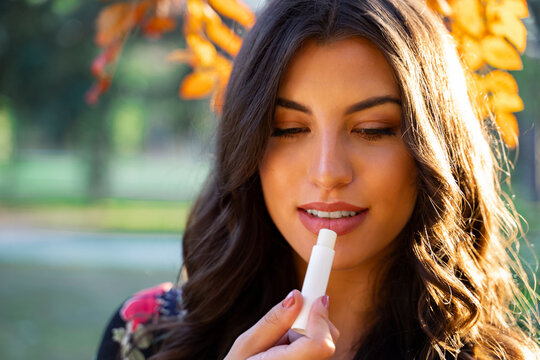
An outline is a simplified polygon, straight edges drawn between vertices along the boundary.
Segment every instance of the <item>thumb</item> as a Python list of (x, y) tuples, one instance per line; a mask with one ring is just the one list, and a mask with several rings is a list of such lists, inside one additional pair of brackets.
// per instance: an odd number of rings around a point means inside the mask
[[(306, 328), (306, 337), (326, 343), (329, 349), (336, 350), (332, 333), (338, 331), (329, 320), (328, 314), (329, 300), (329, 296), (325, 295), (313, 303), (309, 316)], [(337, 332), (337, 336), (339, 336), (339, 332)]]
[(311, 308), (306, 328), (306, 334), (290, 345), (297, 350), (297, 358), (308, 359), (326, 359), (331, 357), (335, 351), (335, 343), (332, 336), (333, 326), (328, 318), (328, 306), (329, 298), (325, 295), (314, 302)]

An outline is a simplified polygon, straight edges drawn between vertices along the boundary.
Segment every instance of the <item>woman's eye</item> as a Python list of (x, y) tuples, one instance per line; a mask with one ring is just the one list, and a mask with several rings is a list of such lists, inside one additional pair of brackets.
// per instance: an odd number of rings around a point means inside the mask
[(302, 133), (309, 132), (309, 128), (286, 128), (282, 129), (278, 128), (275, 128), (270, 136), (275, 137), (290, 138), (294, 137), (294, 136)]
[(359, 135), (363, 138), (370, 141), (379, 139), (385, 136), (392, 136), (396, 135), (396, 131), (392, 128), (357, 128), (352, 130), (352, 132)]

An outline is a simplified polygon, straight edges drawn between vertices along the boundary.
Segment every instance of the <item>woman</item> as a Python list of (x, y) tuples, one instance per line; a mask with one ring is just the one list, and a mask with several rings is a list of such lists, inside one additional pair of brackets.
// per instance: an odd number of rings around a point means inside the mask
[[(217, 158), (212, 172), (189, 217), (183, 241), (184, 267), (188, 278), (183, 284), (179, 311), (172, 311), (157, 324), (149, 325), (155, 346), (147, 348), (147, 337), (135, 335), (135, 343), (154, 359), (328, 359), (532, 359), (538, 356), (538, 347), (519, 327), (509, 305), (519, 293), (510, 273), (511, 263), (524, 284), (528, 284), (519, 263), (510, 260), (505, 247), (514, 241), (519, 228), (517, 217), (501, 198), (498, 161), (505, 162), (492, 123), (479, 121), (467, 94), (466, 82), (451, 39), (441, 22), (421, 2), (397, 0), (270, 0), (235, 60), (222, 111), (217, 137)], [(299, 289), (319, 228), (331, 228), (338, 233), (335, 258), (327, 293), (312, 306), (306, 336), (295, 336), (289, 330), (302, 305)], [(175, 291), (159, 291), (160, 299), (171, 298), (176, 306)], [(532, 332), (532, 321), (523, 315)]]

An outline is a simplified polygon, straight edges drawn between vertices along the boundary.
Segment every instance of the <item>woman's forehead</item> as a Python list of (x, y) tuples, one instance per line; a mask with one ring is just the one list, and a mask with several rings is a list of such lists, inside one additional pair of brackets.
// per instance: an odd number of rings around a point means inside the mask
[(385, 55), (372, 42), (363, 38), (356, 37), (322, 43), (311, 40), (307, 41), (294, 55), (288, 65), (282, 78), (278, 92), (279, 96), (287, 96), (300, 91), (307, 95), (321, 89), (329, 92), (333, 91), (342, 92), (344, 96), (366, 97), (375, 95), (400, 97), (400, 90), (395, 78), (393, 69), (386, 59)]

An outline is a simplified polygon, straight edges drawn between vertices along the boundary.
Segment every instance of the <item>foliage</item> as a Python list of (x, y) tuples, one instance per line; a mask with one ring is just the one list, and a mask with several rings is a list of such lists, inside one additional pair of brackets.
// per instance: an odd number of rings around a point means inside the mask
[(520, 55), (525, 51), (527, 35), (527, 31), (521, 19), (529, 16), (526, 0), (431, 0), (427, 2), (445, 18), (449, 28), (455, 39), (463, 61), (471, 72), (470, 85), (471, 94), (479, 107), (481, 116), (485, 117), (492, 113), (495, 117), (502, 137), (511, 148), (515, 147), (518, 136), (518, 127), (516, 118), (513, 113), (523, 110), (523, 102), (518, 94), (518, 86), (512, 75), (505, 70), (522, 70), (522, 63)]
[(176, 17), (183, 17), (183, 32), (186, 38), (187, 48), (174, 51), (168, 57), (169, 61), (188, 63), (195, 70), (185, 77), (179, 89), (180, 96), (186, 99), (199, 99), (214, 94), (213, 99), (214, 108), (217, 110), (231, 70), (231, 61), (240, 48), (242, 40), (224, 21), (221, 16), (228, 18), (240, 25), (250, 29), (255, 19), (253, 12), (239, 0), (140, 0), (132, 2), (118, 2), (105, 7), (101, 12), (97, 20), (96, 44), (102, 48), (101, 54), (93, 61), (91, 69), (97, 81), (87, 94), (86, 101), (91, 104), (95, 104), (102, 93), (108, 90), (114, 71), (114, 67), (128, 36), (136, 29), (141, 29), (143, 36), (155, 38), (178, 27)]
[[(240, 0), (137, 0), (128, 2), (119, 2), (109, 5), (102, 10), (97, 20), (96, 44), (104, 50), (93, 62), (91, 69), (97, 81), (87, 95), (87, 102), (93, 104), (109, 88), (116, 61), (129, 34), (139, 27), (145, 37), (157, 37), (178, 27), (176, 18), (183, 17), (183, 32), (187, 44), (186, 48), (173, 51), (168, 57), (169, 61), (188, 63), (194, 70), (183, 79), (178, 94), (185, 99), (196, 99), (212, 96), (213, 109), (219, 112), (223, 94), (231, 69), (231, 59), (237, 54), (242, 42), (241, 37), (225, 23), (224, 19), (230, 19), (247, 29), (251, 28), (255, 20), (253, 12)], [(523, 103), (518, 94), (517, 83), (508, 71), (522, 69), (520, 54), (524, 52), (526, 44), (526, 30), (521, 20), (529, 16), (526, 0), (426, 0), (429, 7), (441, 15), (453, 36), (464, 63), (471, 73), (469, 86), (471, 97), (478, 105), (481, 118), (494, 115), (503, 139), (512, 148), (516, 145), (518, 133), (517, 121), (513, 113), (523, 109)]]

